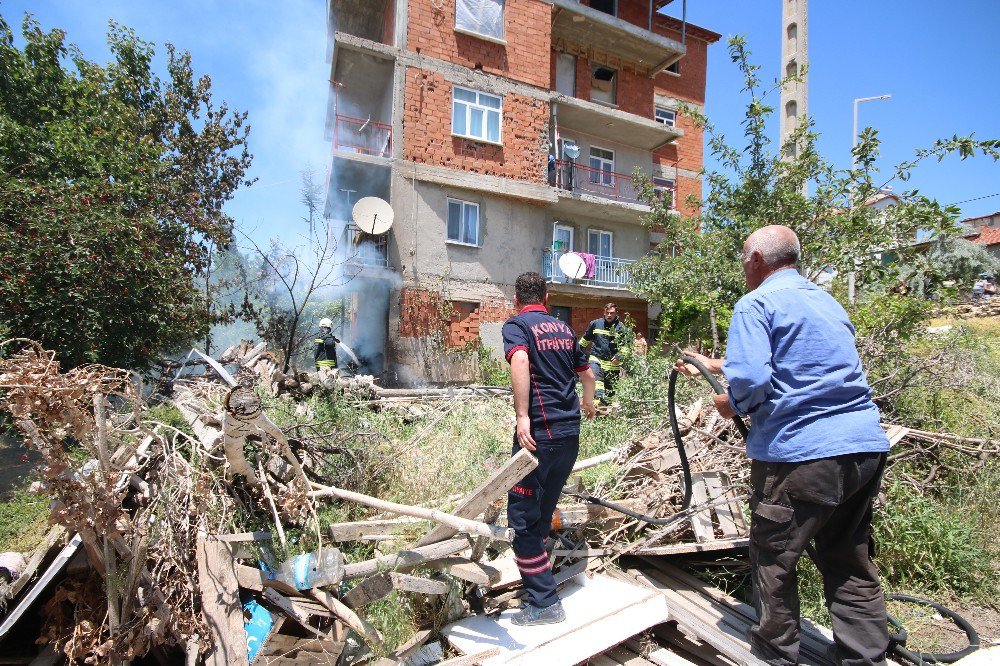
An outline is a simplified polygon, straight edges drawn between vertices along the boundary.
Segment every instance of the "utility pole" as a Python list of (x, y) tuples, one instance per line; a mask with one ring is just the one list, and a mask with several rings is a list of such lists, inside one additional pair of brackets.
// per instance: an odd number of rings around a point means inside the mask
[[(801, 81), (784, 86), (781, 91), (779, 116), (780, 132), (780, 145), (784, 146), (788, 141), (797, 124), (798, 118), (808, 114), (808, 81), (803, 69), (808, 61), (808, 0), (780, 0), (782, 4), (782, 22), (781, 77), (797, 74), (801, 75)], [(792, 157), (796, 154), (798, 147), (793, 145), (786, 153), (785, 157)]]

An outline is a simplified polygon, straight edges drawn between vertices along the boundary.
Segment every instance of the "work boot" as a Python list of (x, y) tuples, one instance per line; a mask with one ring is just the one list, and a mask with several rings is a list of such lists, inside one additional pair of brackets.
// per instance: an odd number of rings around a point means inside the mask
[(521, 610), (512, 617), (512, 624), (519, 626), (532, 626), (557, 623), (564, 621), (567, 618), (560, 602), (558, 601), (554, 604), (545, 608), (539, 608), (529, 603), (525, 603)]

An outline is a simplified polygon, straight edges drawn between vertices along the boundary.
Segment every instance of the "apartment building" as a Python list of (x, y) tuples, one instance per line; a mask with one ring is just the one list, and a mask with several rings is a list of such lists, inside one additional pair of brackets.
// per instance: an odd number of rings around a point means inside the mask
[[(703, 135), (678, 109), (678, 104), (704, 106), (707, 49), (720, 35), (660, 12), (671, 0), (330, 0), (331, 86), (328, 125), (332, 148), (327, 215), (348, 219), (352, 200), (373, 195), (390, 201), (396, 218), (392, 229), (370, 245), (361, 262), (397, 276), (387, 303), (387, 363), (439, 380), (431, 363), (432, 350), (480, 341), (499, 350), (501, 325), (513, 310), (513, 281), (523, 271), (536, 270), (549, 278), (551, 312), (581, 332), (609, 300), (615, 300), (645, 333), (651, 324), (648, 304), (627, 289), (628, 268), (658, 241), (641, 220), (650, 208), (639, 201), (631, 176), (636, 166), (652, 177), (659, 192), (683, 210), (688, 194), (701, 194)], [(570, 280), (559, 271), (558, 260), (566, 251), (593, 254), (592, 270), (582, 279)], [(345, 234), (348, 243), (364, 234)]]

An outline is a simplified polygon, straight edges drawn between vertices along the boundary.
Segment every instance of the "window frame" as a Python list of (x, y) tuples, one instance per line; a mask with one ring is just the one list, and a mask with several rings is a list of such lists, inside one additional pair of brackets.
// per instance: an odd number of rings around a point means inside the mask
[(674, 76), (681, 76), (680, 64), (680, 60), (678, 60), (663, 69), (664, 73)]
[[(483, 92), (457, 85), (452, 85), (452, 105), (451, 134), (456, 137), (499, 146), (503, 146), (503, 96)], [(467, 134), (462, 134), (456, 131), (456, 104), (461, 104), (465, 106), (465, 123), (467, 131), (471, 129), (471, 120), (473, 110), (477, 109), (482, 111), (484, 115), (483, 121), (484, 137)], [(498, 118), (498, 137), (496, 141), (488, 138), (488, 113), (496, 113)], [(476, 95), (476, 102), (456, 99), (456, 90)], [(495, 108), (480, 104), (481, 97), (487, 97), (497, 99), (500, 105)]]
[[(594, 103), (610, 106), (617, 108), (617, 83), (620, 70), (610, 66), (592, 62), (590, 68), (590, 80), (588, 92), (588, 100)], [(594, 99), (594, 87), (593, 83), (595, 74), (598, 69), (606, 69), (614, 72), (611, 82), (610, 101), (598, 99)], [(599, 93), (604, 91), (598, 91)]]
[[(460, 199), (453, 197), (446, 197), (447, 208), (446, 219), (445, 218), (446, 243), (459, 246), (481, 248), (481, 207), (479, 203)], [(475, 229), (476, 239), (474, 243), (459, 239), (452, 239), (449, 235), (449, 228), (451, 221), (452, 202), (460, 205), (459, 234), (460, 238), (464, 236), (465, 228), (465, 219), (467, 206), (476, 208), (476, 225)]]
[(457, 1), (455, 7), (455, 14), (454, 31), (457, 33), (485, 40), (491, 42), (503, 45), (507, 45), (506, 38), (506, 0), (498, 0), (501, 6), (501, 36), (499, 37), (482, 33), (470, 28), (459, 26), (458, 21), (458, 6)]
[[(671, 194), (671, 201), (670, 210), (677, 210), (677, 182), (675, 178), (668, 178), (660, 176), (654, 176), (652, 179), (654, 193), (665, 190), (669, 190)], [(657, 181), (671, 183), (671, 187), (668, 188), (657, 184)]]
[[(654, 120), (668, 127), (676, 127), (677, 115), (676, 109), (660, 105), (654, 105)], [(669, 123), (660, 119), (658, 114), (661, 112), (669, 113), (672, 116)]]
[[(614, 232), (603, 229), (595, 228), (588, 228), (587, 233), (587, 250), (589, 254), (594, 254), (595, 257), (602, 259), (614, 259)], [(603, 234), (609, 236), (609, 255), (605, 256), (591, 252), (591, 237), (596, 234), (598, 237), (598, 251), (600, 248), (600, 238)]]
[[(588, 161), (588, 166), (591, 170), (589, 173), (591, 183), (600, 185), (603, 187), (615, 187), (617, 175), (615, 170), (616, 162), (616, 154), (613, 149), (609, 149), (594, 145), (589, 146)], [(610, 162), (610, 171), (606, 171), (602, 168), (598, 169), (591, 162), (596, 159), (603, 163)], [(611, 155), (610, 160), (593, 154), (595, 150), (603, 151)], [(595, 172), (601, 174), (600, 180), (591, 180), (597, 175)], [(610, 179), (610, 183), (604, 180), (605, 174)]]

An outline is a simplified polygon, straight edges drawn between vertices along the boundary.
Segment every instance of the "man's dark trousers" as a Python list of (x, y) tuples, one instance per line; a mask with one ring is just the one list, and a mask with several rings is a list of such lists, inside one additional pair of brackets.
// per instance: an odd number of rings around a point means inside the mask
[[(508, 492), (508, 526), (514, 529), (515, 535), (512, 544), (516, 562), (525, 588), (528, 592), (528, 601), (536, 607), (545, 608), (556, 603), (559, 599), (545, 546), (545, 540), (550, 532), (553, 513), (561, 493), (576, 461), (579, 449), (579, 434), (549, 441), (540, 441), (536, 438), (536, 456), (539, 462), (538, 466)], [(515, 438), (513, 453), (517, 452), (520, 448)]]
[(883, 664), (889, 641), (884, 597), (871, 556), (873, 548), (871, 537), (872, 505), (880, 486), (886, 459), (885, 453), (859, 453), (796, 463), (751, 462), (751, 483), (753, 488), (750, 557), (754, 596), (759, 619), (750, 636), (753, 653), (771, 664), (788, 665), (796, 664), (799, 650), (799, 599), (797, 589), (796, 564), (811, 540), (815, 540), (816, 563), (823, 577), (825, 594), (840, 659), (845, 666)]

